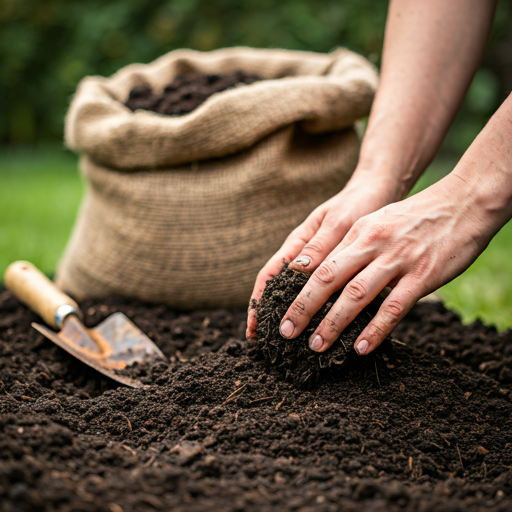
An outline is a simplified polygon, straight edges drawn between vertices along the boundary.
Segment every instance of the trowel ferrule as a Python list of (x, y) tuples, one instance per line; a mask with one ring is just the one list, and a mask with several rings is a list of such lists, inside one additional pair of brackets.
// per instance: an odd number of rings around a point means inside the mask
[(57, 308), (54, 317), (55, 323), (58, 329), (61, 329), (64, 321), (68, 316), (72, 314), (76, 316), (80, 319), (82, 319), (82, 315), (80, 310), (71, 305), (65, 304)]

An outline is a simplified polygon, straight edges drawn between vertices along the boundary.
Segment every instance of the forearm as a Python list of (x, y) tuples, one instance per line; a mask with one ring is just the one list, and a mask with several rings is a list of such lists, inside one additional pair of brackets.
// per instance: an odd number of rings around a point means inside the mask
[(499, 230), (512, 216), (512, 95), (509, 95), (468, 149), (453, 171), (439, 182), (440, 189), (444, 188), (449, 191), (458, 190), (461, 203), (473, 217), (477, 229), (475, 240), (482, 250)]
[(363, 141), (359, 163), (351, 184), (371, 181), (383, 191), (388, 202), (399, 200), (408, 193), (418, 178), (432, 160), (461, 104), (480, 61), (492, 22), (495, 6), (495, 0), (392, 0), (390, 5), (385, 36), (380, 86), (370, 116), (366, 133)]

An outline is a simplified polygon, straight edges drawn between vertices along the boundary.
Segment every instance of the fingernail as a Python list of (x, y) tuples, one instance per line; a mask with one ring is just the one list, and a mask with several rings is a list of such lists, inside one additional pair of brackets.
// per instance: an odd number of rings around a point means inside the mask
[(360, 355), (365, 355), (368, 350), (369, 346), (369, 342), (366, 340), (361, 340), (356, 347), (356, 352)]
[(280, 328), (280, 332), (282, 336), (286, 338), (290, 338), (292, 336), (295, 329), (295, 325), (294, 324), (291, 320), (287, 319), (281, 326)]
[(309, 256), (302, 255), (304, 256), (302, 256), (297, 257), (294, 261), (293, 259), (292, 264), (299, 265), (305, 267), (306, 267), (311, 264), (312, 260)]
[(316, 334), (311, 337), (309, 341), (309, 345), (312, 350), (317, 351), (322, 347), (323, 343), (323, 339), (320, 335)]

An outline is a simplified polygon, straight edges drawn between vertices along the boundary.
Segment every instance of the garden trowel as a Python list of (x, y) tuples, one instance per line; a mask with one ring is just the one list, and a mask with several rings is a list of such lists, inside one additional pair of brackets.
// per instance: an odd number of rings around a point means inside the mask
[(5, 285), (15, 296), (43, 318), (48, 325), (61, 331), (57, 333), (40, 324), (32, 323), (32, 326), (46, 337), (83, 362), (105, 375), (130, 387), (140, 387), (144, 385), (138, 380), (116, 373), (116, 370), (122, 370), (136, 362), (151, 362), (156, 358), (166, 359), (158, 347), (123, 314), (119, 312), (113, 314), (93, 329), (86, 328), (81, 321), (82, 314), (76, 302), (61, 291), (43, 274), (29, 262), (19, 261), (11, 264), (7, 269), (4, 276)]

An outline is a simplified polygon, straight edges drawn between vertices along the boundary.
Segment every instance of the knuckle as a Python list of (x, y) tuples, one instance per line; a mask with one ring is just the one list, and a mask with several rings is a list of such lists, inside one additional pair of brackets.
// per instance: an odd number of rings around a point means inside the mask
[(315, 240), (315, 241), (307, 243), (304, 247), (303, 251), (307, 254), (307, 253), (311, 251), (317, 253), (322, 253), (324, 249), (324, 243), (319, 240)]
[(396, 300), (390, 300), (385, 307), (385, 311), (388, 316), (394, 321), (398, 321), (401, 317), (405, 309), (403, 304), (401, 301), (394, 299)]
[(364, 243), (367, 245), (372, 245), (384, 237), (388, 228), (385, 224), (374, 224), (368, 228), (365, 234), (364, 239)]
[(325, 317), (325, 327), (329, 334), (333, 334), (335, 335), (339, 333), (340, 329), (336, 322), (333, 319)]
[(330, 230), (337, 230), (341, 228), (341, 227), (345, 225), (346, 221), (338, 216), (330, 215), (326, 215), (323, 221), (322, 226)]
[(410, 272), (410, 275), (420, 281), (424, 279), (431, 273), (433, 265), (431, 261), (427, 258), (420, 258), (415, 259), (414, 265)]
[(295, 301), (292, 306), (292, 311), (295, 315), (299, 316), (303, 316), (305, 313), (305, 305), (302, 301), (298, 300), (300, 301)]
[(324, 262), (316, 270), (313, 275), (316, 280), (322, 284), (329, 284), (333, 282), (336, 277), (330, 263)]
[(344, 238), (344, 241), (349, 244), (355, 242), (361, 235), (364, 232), (367, 221), (363, 218), (361, 218), (354, 222), (348, 231)]
[(354, 280), (347, 284), (344, 291), (345, 296), (350, 300), (354, 302), (358, 302), (364, 300), (367, 295), (367, 290), (366, 285), (363, 280), (359, 279), (360, 280)]
[(369, 334), (372, 339), (383, 339), (387, 334), (387, 330), (383, 324), (379, 321), (374, 321), (369, 327)]
[(351, 229), (355, 231), (359, 232), (363, 229), (366, 224), (367, 220), (363, 217), (358, 218), (353, 224)]

